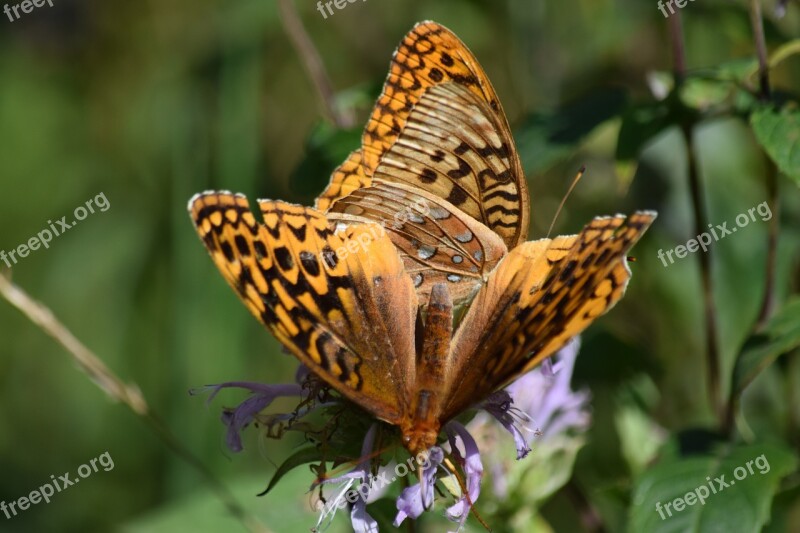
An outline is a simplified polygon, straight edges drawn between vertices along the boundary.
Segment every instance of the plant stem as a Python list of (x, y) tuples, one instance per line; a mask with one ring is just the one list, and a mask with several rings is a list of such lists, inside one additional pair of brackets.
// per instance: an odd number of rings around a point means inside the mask
[(765, 283), (763, 299), (755, 327), (756, 333), (764, 327), (774, 311), (775, 305), (775, 277), (777, 266), (777, 249), (780, 227), (779, 223), (780, 215), (779, 188), (777, 176), (777, 168), (774, 162), (767, 155), (766, 159), (767, 171), (765, 178), (768, 200), (772, 216), (769, 220), (767, 250), (765, 264)]
[(258, 520), (242, 508), (230, 492), (199, 459), (180, 442), (174, 434), (149, 407), (138, 386), (127, 384), (112, 372), (101, 359), (76, 338), (55, 316), (49, 308), (34, 300), (23, 290), (11, 282), (10, 273), (0, 271), (0, 295), (25, 315), (31, 321), (65, 348), (82, 372), (111, 399), (123, 403), (137, 416), (144, 420), (150, 429), (179, 457), (200, 473), (229, 512), (245, 526), (248, 531), (264, 533), (268, 531)]
[[(703, 290), (704, 312), (706, 335), (706, 352), (709, 405), (720, 423), (724, 425), (723, 407), (720, 403), (720, 358), (718, 340), (717, 314), (714, 301), (712, 271), (712, 248), (706, 252), (698, 255)], [(708, 220), (705, 207), (705, 200), (697, 163), (693, 147), (694, 143), (693, 124), (687, 123), (682, 125), (682, 131), (686, 148), (690, 189), (693, 209), (695, 235), (699, 235), (706, 231)]]
[(568, 499), (570, 499), (578, 510), (580, 521), (585, 531), (592, 533), (603, 533), (606, 531), (601, 518), (588, 499), (573, 476), (564, 487), (564, 492)]
[[(757, 332), (764, 326), (774, 310), (775, 300), (775, 276), (777, 265), (777, 247), (779, 236), (779, 186), (777, 176), (777, 168), (774, 162), (767, 156), (767, 163), (768, 167), (765, 179), (769, 205), (773, 214), (770, 220), (765, 269), (765, 282), (764, 295), (755, 328)], [(759, 98), (762, 102), (768, 102), (771, 98), (771, 90), (769, 78), (769, 67), (763, 25), (763, 20), (760, 0), (750, 0), (750, 16), (756, 51), (758, 60)]]
[(338, 128), (353, 127), (355, 120), (354, 114), (350, 111), (342, 112), (335, 103), (335, 91), (319, 54), (303, 25), (291, 0), (279, 0), (278, 4), (283, 24), (287, 33), (292, 41), (303, 64), (318, 94), (328, 116)]
[[(724, 427), (725, 412), (721, 404), (720, 391), (720, 370), (721, 366), (718, 342), (717, 314), (714, 301), (711, 269), (713, 249), (709, 249), (706, 253), (698, 254), (703, 292), (706, 345), (707, 385), (710, 407), (720, 425)], [(704, 196), (697, 162), (694, 152), (694, 119), (688, 118), (681, 121), (681, 127), (686, 151), (690, 192), (693, 210), (695, 235), (703, 234), (708, 226)], [(686, 76), (686, 64), (681, 15), (679, 10), (669, 18), (669, 32), (673, 56), (676, 94), (679, 98), (680, 87)]]
[(758, 72), (759, 76), (759, 96), (762, 101), (768, 101), (771, 97), (771, 92), (769, 78), (768, 60), (763, 27), (763, 21), (760, 0), (750, 0), (750, 15), (757, 55), (759, 68)]
[(668, 18), (668, 24), (673, 63), (673, 70), (676, 87), (683, 83), (686, 73), (686, 64), (684, 44), (681, 13), (678, 12)]

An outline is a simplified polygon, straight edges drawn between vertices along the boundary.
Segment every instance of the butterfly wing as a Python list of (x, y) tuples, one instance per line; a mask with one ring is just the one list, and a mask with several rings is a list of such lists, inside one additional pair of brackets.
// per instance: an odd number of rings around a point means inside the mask
[(432, 192), (482, 223), (498, 234), (509, 249), (526, 239), (528, 227), (528, 196), (527, 187), (507, 120), (492, 86), (476, 59), (463, 43), (449, 30), (433, 22), (417, 24), (405, 37), (393, 56), (389, 75), (362, 138), (362, 149), (353, 153), (334, 173), (330, 184), (317, 201), (317, 208), (326, 209), (357, 188), (370, 185), (375, 181), (399, 182)]
[(524, 243), (510, 252), (491, 275), (486, 285), (480, 289), (457, 331), (451, 344), (448, 402), (443, 411), (442, 421), (448, 420), (474, 403), (476, 399), (483, 398), (529, 370), (554, 353), (616, 303), (623, 295), (630, 277), (626, 255), (657, 216), (651, 212), (637, 212), (627, 219), (623, 216), (598, 217), (588, 224), (580, 234)]
[(404, 262), (406, 272), (411, 276), (420, 302), (427, 303), (434, 283), (446, 283), (453, 301), (459, 302), (469, 299), (507, 252), (506, 246), (496, 234), (449, 203), (427, 192), (400, 184), (378, 183), (372, 186), (360, 189), (337, 202), (328, 217), (343, 222), (368, 220), (379, 222), (385, 229)]
[(362, 156), (360, 149), (351, 153), (348, 157), (333, 173), (329, 184), (322, 194), (315, 199), (315, 208), (322, 212), (328, 211), (334, 202), (349, 195), (360, 188), (369, 186), (372, 181), (365, 173), (365, 170), (362, 164)]
[(468, 88), (456, 83), (445, 83), (433, 87), (426, 91), (409, 116), (404, 131), (382, 158), (373, 176), (373, 182), (403, 183), (429, 192), (443, 199), (498, 234), (510, 250), (527, 236), (527, 192), (521, 170), (515, 168), (516, 150), (508, 132), (499, 129), (487, 104), (476, 97)]
[(391, 242), (375, 224), (349, 226), (341, 235), (334, 234), (326, 217), (314, 209), (275, 201), (260, 200), (264, 223), (257, 222), (245, 197), (224, 192), (207, 192), (195, 196), (189, 203), (190, 213), (202, 240), (220, 271), (251, 312), (302, 362), (335, 389), (379, 418), (391, 423), (399, 423), (407, 407), (404, 403), (413, 387), (415, 354), (413, 341), (417, 304), (414, 288)]

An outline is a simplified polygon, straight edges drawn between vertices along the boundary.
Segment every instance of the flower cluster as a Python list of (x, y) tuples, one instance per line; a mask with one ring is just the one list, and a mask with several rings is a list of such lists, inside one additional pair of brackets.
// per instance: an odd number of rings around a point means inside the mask
[[(443, 426), (446, 441), (415, 458), (419, 481), (402, 490), (396, 501), (397, 512), (393, 524), (398, 527), (407, 519), (415, 519), (434, 505), (435, 483), (449, 476), (459, 478), (458, 485), (448, 484), (458, 499), (446, 509), (446, 516), (461, 529), (480, 494), (484, 466), (474, 434), (480, 434), (488, 416), (499, 422), (513, 437), (516, 447), (516, 459), (524, 459), (531, 451), (531, 441), (534, 435), (552, 436), (576, 428), (585, 429), (590, 421), (586, 408), (588, 394), (571, 392), (570, 381), (580, 342), (574, 340), (553, 358), (555, 363), (548, 360), (538, 368), (524, 375), (506, 389), (495, 393), (477, 406), (480, 412), (467, 427), (454, 419)], [(309, 385), (309, 371), (301, 365), (294, 384), (269, 385), (249, 382), (230, 382), (209, 386), (198, 390), (210, 390), (209, 403), (223, 388), (245, 388), (251, 395), (236, 407), (224, 409), (221, 420), (227, 428), (227, 445), (234, 453), (243, 450), (241, 432), (249, 425), (258, 421), (284, 424), (286, 429), (296, 429), (297, 421), (315, 411), (336, 405), (351, 409), (351, 405), (341, 398), (322, 395), (321, 401), (309, 401), (311, 397), (318, 394), (318, 388)], [(383, 496), (392, 481), (416, 470), (402, 463), (379, 464), (374, 447), (378, 423), (371, 423), (361, 444), (360, 458), (354, 469), (339, 476), (317, 479), (311, 488), (334, 485), (340, 486), (336, 495), (320, 506), (320, 516), (315, 530), (321, 531), (329, 524), (337, 510), (349, 506), (353, 531), (373, 533), (378, 531), (378, 523), (367, 513), (367, 505)], [(276, 399), (282, 397), (298, 397), (303, 400), (293, 413), (273, 414), (264, 419), (261, 413)], [(502, 474), (496, 475), (498, 468), (495, 458), (490, 456), (496, 493), (502, 489)], [(463, 482), (453, 468), (453, 461), (464, 475)]]

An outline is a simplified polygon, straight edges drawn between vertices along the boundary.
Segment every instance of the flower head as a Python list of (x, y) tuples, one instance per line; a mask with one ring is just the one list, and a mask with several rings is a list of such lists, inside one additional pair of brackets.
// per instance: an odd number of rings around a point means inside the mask
[(426, 463), (428, 463), (423, 465), (422, 481), (415, 484), (404, 489), (397, 500), (397, 506), (398, 512), (393, 523), (397, 527), (408, 517), (415, 519), (422, 514), (425, 510), (430, 508), (433, 504), (435, 477), (438, 469), (444, 459), (444, 451), (436, 445), (429, 450)]
[(493, 416), (514, 438), (519, 460), (531, 451), (530, 443), (533, 437), (537, 437), (537, 453), (532, 454), (533, 461), (517, 466), (496, 453), (490, 453), (486, 459), (495, 495), (501, 499), (505, 499), (511, 488), (518, 488), (520, 493), (525, 493), (532, 504), (543, 499), (559, 488), (566, 479), (551, 475), (547, 485), (543, 484), (533, 489), (529, 486), (517, 487), (523, 480), (523, 473), (534, 469), (545, 475), (551, 467), (554, 458), (559, 458), (559, 472), (568, 477), (574, 456), (582, 444), (582, 435), (588, 428), (591, 420), (588, 407), (590, 397), (588, 391), (573, 391), (570, 384), (574, 367), (581, 341), (576, 337), (543, 364), (522, 376), (505, 389), (490, 396), (482, 405), (486, 413), (479, 413), (466, 427), (484, 443), (495, 441), (495, 431), (490, 423)]
[(220, 417), (228, 429), (226, 440), (228, 447), (234, 452), (242, 451), (241, 431), (253, 421), (255, 416), (271, 404), (276, 398), (291, 396), (303, 396), (303, 387), (298, 384), (291, 384), (269, 385), (251, 382), (236, 381), (213, 385), (190, 391), (190, 395), (208, 390), (212, 390), (207, 401), (209, 404), (223, 388), (243, 388), (248, 390), (253, 394), (233, 409), (225, 409)]
[[(396, 501), (397, 512), (393, 525), (398, 526), (408, 518), (415, 519), (433, 506), (439, 474), (447, 475), (454, 465), (444, 468), (446, 454), (451, 457), (464, 476), (464, 481), (459, 480), (461, 491), (449, 484), (457, 500), (446, 509), (446, 516), (462, 529), (472, 507), (480, 496), (484, 467), (475, 435), (482, 435), (489, 415), (497, 420), (513, 436), (519, 461), (531, 452), (530, 441), (534, 424), (541, 429), (543, 440), (571, 428), (585, 429), (589, 420), (585, 407), (588, 400), (588, 393), (570, 391), (570, 380), (579, 342), (574, 340), (558, 353), (554, 365), (547, 360), (542, 366), (523, 376), (506, 389), (493, 394), (476, 407), (483, 409), (467, 427), (452, 419), (443, 426), (448, 442), (429, 448), (423, 459), (416, 457), (420, 469), (406, 468), (404, 475), (421, 471), (421, 479), (402, 490)], [(229, 382), (203, 388), (211, 391), (209, 402), (224, 388), (238, 387), (250, 391), (251, 395), (236, 407), (223, 410), (222, 421), (227, 426), (227, 444), (235, 453), (242, 450), (241, 431), (255, 420), (278, 420), (290, 429), (297, 420), (320, 407), (339, 406), (344, 412), (353, 413), (352, 405), (337, 396), (321, 395), (323, 401), (311, 402), (313, 388), (306, 385), (315, 377), (301, 364), (294, 384), (270, 385), (248, 382)], [(319, 479), (312, 484), (312, 489), (322, 485), (339, 485), (336, 495), (326, 502), (320, 501), (320, 515), (315, 530), (322, 531), (330, 524), (337, 510), (349, 506), (351, 525), (357, 533), (378, 533), (378, 523), (367, 511), (368, 504), (384, 495), (392, 481), (399, 476), (399, 465), (393, 462), (381, 464), (380, 455), (373, 458), (374, 446), (379, 425), (373, 422), (362, 439), (360, 459), (352, 470), (336, 477)], [(260, 413), (278, 397), (299, 396), (302, 402), (293, 413), (260, 418)], [(497, 489), (502, 484), (507, 467), (489, 453), (489, 468)], [(342, 448), (329, 457), (353, 456)], [(322, 463), (332, 459), (319, 455)]]
[[(351, 524), (355, 532), (362, 533), (378, 533), (378, 523), (365, 511), (370, 491), (370, 461), (369, 457), (372, 451), (377, 426), (373, 424), (368, 431), (364, 439), (361, 451), (362, 461), (351, 471), (338, 477), (322, 480), (319, 484), (344, 484), (340, 491), (329, 504), (323, 506), (315, 529), (319, 530), (322, 523), (327, 520), (331, 521), (337, 509), (343, 507), (348, 502), (352, 503), (351, 512)], [(351, 487), (358, 481), (357, 487), (354, 492)], [(351, 498), (355, 493), (355, 501), (351, 502)]]

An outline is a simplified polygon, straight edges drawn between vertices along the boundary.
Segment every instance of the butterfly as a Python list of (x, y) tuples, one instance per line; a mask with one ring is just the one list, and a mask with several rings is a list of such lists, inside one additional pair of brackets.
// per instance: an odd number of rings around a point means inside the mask
[[(592, 219), (579, 234), (526, 242), (529, 198), (516, 151), (501, 105), (476, 59), (453, 33), (434, 22), (423, 22), (406, 35), (392, 60), (389, 77), (365, 130), (362, 146), (332, 174), (331, 183), (311, 208), (274, 200), (259, 200), (260, 221), (243, 195), (213, 190), (195, 195), (189, 202), (190, 215), (216, 266), (248, 308), (286, 348), (328, 385), (378, 419), (399, 428), (404, 446), (414, 455), (436, 445), (442, 425), (542, 362), (614, 305), (624, 294), (630, 275), (625, 256), (657, 216), (648, 211)], [(454, 324), (454, 312), (462, 301), (469, 301), (462, 319)]]

